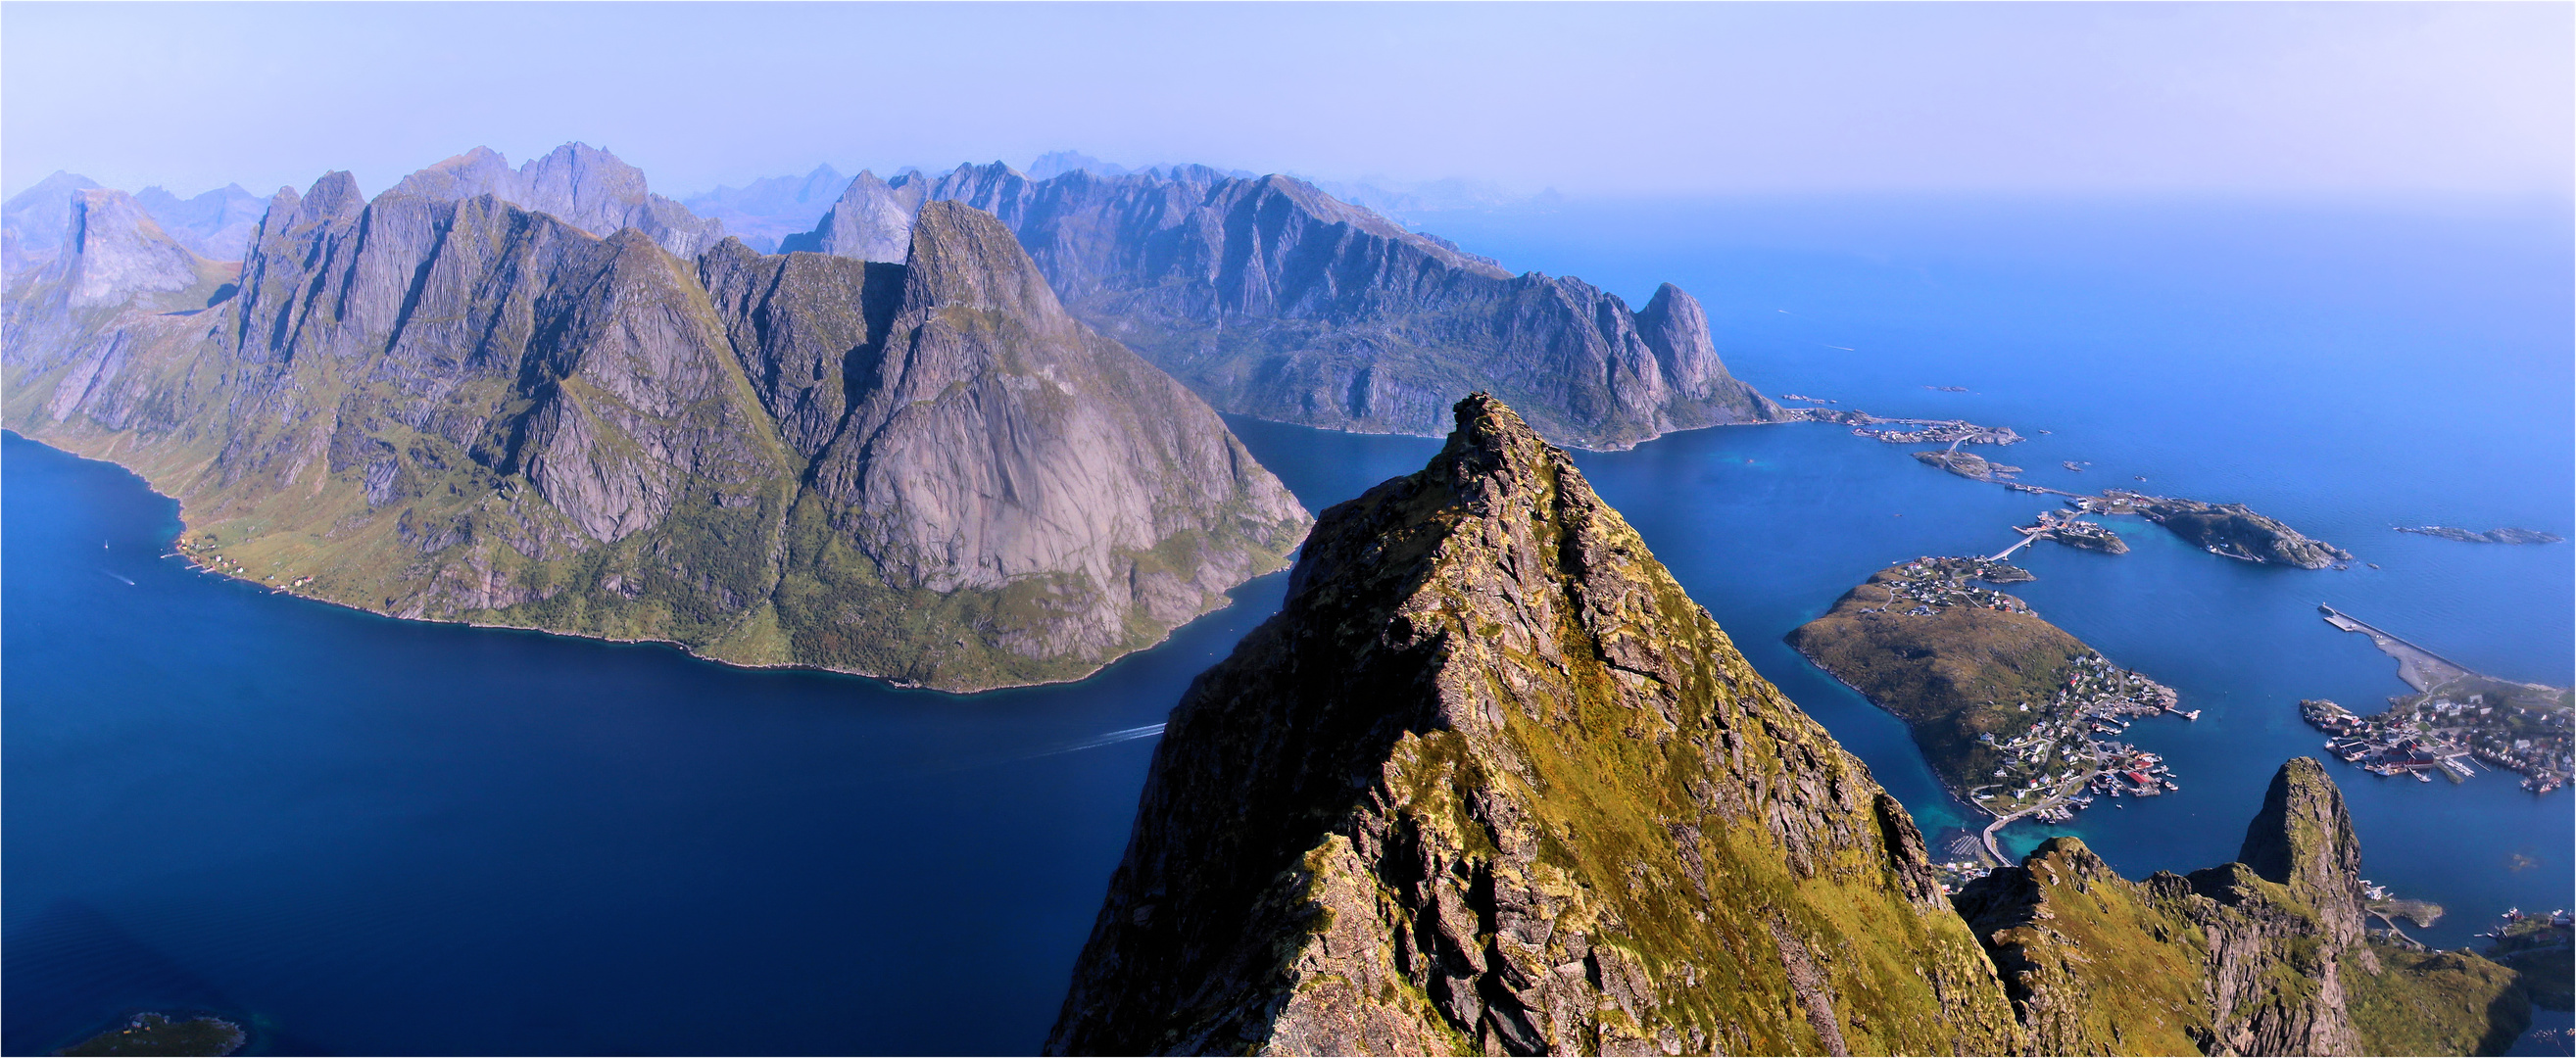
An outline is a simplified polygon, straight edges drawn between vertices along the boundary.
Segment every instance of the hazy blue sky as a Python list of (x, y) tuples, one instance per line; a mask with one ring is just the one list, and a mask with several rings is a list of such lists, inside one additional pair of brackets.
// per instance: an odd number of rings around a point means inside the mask
[(574, 138), (615, 150), (671, 194), (814, 166), (936, 167), (1072, 147), (1129, 164), (1181, 160), (1321, 176), (1463, 177), (1584, 194), (1818, 190), (2219, 191), (2264, 194), (2569, 194), (2575, 115), (2571, 4), (1738, 4), (1700, 5), (688, 4), (6, 4), (0, 8), (0, 187), (13, 193), (60, 167), (129, 189), (158, 182), (186, 194), (235, 180), (259, 193), (346, 167), (370, 190), (479, 143), (519, 160)]

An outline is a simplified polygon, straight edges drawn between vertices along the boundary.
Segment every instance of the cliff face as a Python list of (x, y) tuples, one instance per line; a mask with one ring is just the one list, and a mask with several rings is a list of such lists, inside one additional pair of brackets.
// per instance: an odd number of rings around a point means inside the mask
[(722, 239), (725, 231), (720, 221), (699, 218), (680, 204), (649, 191), (643, 172), (608, 152), (572, 142), (512, 170), (499, 153), (479, 147), (409, 176), (390, 193), (413, 195), (437, 201), (458, 201), (484, 195), (552, 216), (590, 234), (606, 237), (624, 228), (635, 228), (672, 255), (692, 258)]
[(1035, 183), (999, 163), (884, 182), (864, 173), (814, 232), (787, 245), (879, 261), (899, 255), (894, 217), (934, 200), (963, 201), (1010, 223), (1070, 310), (1170, 372), (1221, 409), (1332, 429), (1437, 434), (1449, 404), (1467, 392), (1490, 391), (1521, 409), (1541, 434), (1579, 448), (1625, 448), (1670, 430), (1779, 419), (1778, 407), (1729, 374), (1710, 340), (1703, 311), (1690, 296), (1666, 284), (1641, 312), (1578, 279), (1519, 275), (1287, 177), (1236, 178), (1197, 166), (1106, 178), (1078, 169)]
[[(1279, 565), (1305, 524), (1304, 513), (1201, 403), (1122, 349), (1065, 318), (1004, 228), (959, 206), (924, 212), (923, 266), (758, 256), (730, 242), (695, 262), (675, 258), (637, 227), (603, 238), (484, 193), (459, 199), (451, 171), (413, 179), (368, 203), (345, 173), (271, 201), (233, 291), (203, 294), (205, 267), (137, 214), (103, 230), (9, 293), (10, 330), (6, 423), (34, 437), (128, 465), (183, 502), (195, 546), (211, 547), (272, 583), (377, 612), (676, 642), (725, 661), (819, 665), (960, 690), (1078, 676), (1222, 602), (1224, 588)], [(170, 297), (219, 304), (184, 316), (158, 310)], [(95, 286), (107, 305), (70, 311)], [(200, 285), (172, 291), (195, 267)]]
[(1057, 1053), (2010, 1053), (2020, 1038), (1989, 962), (1942, 898), (1912, 820), (1831, 737), (1763, 680), (1564, 457), (1499, 402), (1479, 394), (1457, 406), (1457, 431), (1429, 467), (1325, 512), (1300, 556), (1283, 610), (1195, 682), (1170, 718), (1135, 824), (1048, 1049)]
[(70, 210), (66, 204), (79, 192), (100, 187), (87, 177), (59, 170), (0, 205), (0, 240), (5, 240), (5, 246), (0, 246), (0, 273), (14, 275), (50, 261), (70, 228)]
[(2054, 838), (2018, 866), (2003, 868), (1972, 884), (1956, 898), (1958, 909), (1988, 946), (2039, 1054), (2371, 1054), (2500, 1052), (2528, 1022), (2528, 1007), (2510, 973), (2465, 953), (2428, 958), (2364, 938), (2358, 846), (2339, 791), (2315, 761), (2300, 757), (2282, 767), (2247, 832), (2239, 861), (2183, 876), (2161, 872), (2141, 883), (2120, 878), (2075, 838)]

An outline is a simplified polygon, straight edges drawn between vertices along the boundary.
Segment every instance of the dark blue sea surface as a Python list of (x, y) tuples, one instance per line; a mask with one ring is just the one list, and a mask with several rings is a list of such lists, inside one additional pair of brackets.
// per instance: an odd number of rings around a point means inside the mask
[[(12, 438), (0, 444), (0, 800), (0, 1050), (49, 1051), (134, 1009), (210, 1010), (247, 1020), (269, 1053), (1014, 1053), (1036, 1049), (1125, 840), (1155, 730), (1189, 679), (1277, 606), (1283, 577), (1264, 578), (1166, 643), (1078, 684), (954, 697), (820, 673), (729, 669), (659, 647), (393, 621), (191, 572), (166, 553), (177, 510), (127, 473)], [(2324, 601), (2502, 677), (2567, 684), (2576, 665), (2571, 546), (2473, 545), (2391, 533), (2392, 524), (2514, 525), (2572, 535), (2570, 249), (2564, 210), (2330, 210), (2237, 204), (1770, 201), (1611, 204), (1434, 218), (1429, 227), (1514, 266), (1582, 275), (1640, 302), (1667, 278), (1706, 301), (1730, 365), (1768, 391), (1832, 396), (1882, 414), (1964, 416), (2034, 437), (1998, 454), (2037, 482), (2246, 502), (2385, 568), (2320, 573), (2255, 567), (2197, 552), (2149, 524), (2114, 522), (2136, 550), (2107, 557), (2042, 545), (2016, 556), (2042, 578), (2013, 590), (2115, 660), (2176, 687), (2203, 718), (2142, 721), (2130, 734), (2173, 762), (2184, 789), (2068, 825), (2132, 877), (2230, 859), (2274, 767), (2323, 741), (2296, 720), (2301, 696), (2367, 707), (2403, 690), (2388, 658), (2315, 618)], [(1881, 565), (1920, 554), (1991, 553), (2046, 502), (1947, 475), (1832, 426), (1704, 430), (1578, 461), (1760, 668), (1868, 762), (1931, 831), (1972, 822), (1932, 781), (1903, 727), (1787, 650), (1780, 638)], [(2331, 765), (2352, 802), (2371, 877), (2451, 910), (2426, 939), (2459, 946), (2503, 908), (2570, 905), (2576, 797), (2525, 795), (2507, 774), (2419, 785)], [(1436, 440), (1335, 434), (1235, 419), (1248, 445), (1315, 509), (1422, 464)], [(2008, 830), (2017, 849), (2053, 831)]]

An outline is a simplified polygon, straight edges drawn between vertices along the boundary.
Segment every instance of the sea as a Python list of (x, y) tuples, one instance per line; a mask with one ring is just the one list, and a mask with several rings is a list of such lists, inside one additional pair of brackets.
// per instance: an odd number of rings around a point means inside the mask
[[(1229, 605), (1080, 683), (955, 697), (822, 672), (727, 668), (668, 648), (380, 618), (197, 572), (170, 554), (178, 508), (125, 471), (8, 436), (0, 442), (0, 1051), (50, 1052), (141, 1010), (217, 1013), (249, 1026), (254, 1053), (1024, 1053), (1042, 1044), (1126, 837), (1159, 727), (1189, 680), (1278, 608), (1284, 575), (1248, 582)], [(1578, 276), (1641, 304), (1665, 280), (1701, 298), (1731, 369), (1771, 393), (1804, 393), (1875, 413), (2011, 426), (2030, 440), (1985, 454), (2026, 468), (2025, 481), (2082, 492), (2113, 486), (2250, 506), (2359, 556), (2349, 571), (2268, 568), (2206, 554), (2137, 519), (2108, 519), (2134, 550), (2112, 557), (2040, 543), (2014, 556), (2039, 579), (2010, 589), (2113, 660), (2176, 688), (2200, 719), (2145, 719), (2128, 736), (2173, 765), (2178, 793), (2003, 832), (2009, 852), (2074, 833), (2131, 877), (2228, 861), (2279, 764), (2322, 747), (2294, 703), (2321, 696), (2366, 710), (2405, 690), (2389, 657), (2318, 619), (2326, 603), (2495, 676), (2562, 685), (2576, 681), (2576, 545), (2476, 545), (2392, 532), (2398, 525), (2518, 526), (2576, 537), (2576, 250), (2567, 203), (1848, 197), (1578, 201), (1407, 218), (1510, 267)], [(1781, 639), (1876, 569), (1911, 556), (1992, 554), (2052, 500), (1950, 476), (1838, 426), (1807, 424), (1692, 431), (1576, 462), (1760, 670), (1832, 731), (1937, 836), (1979, 822), (1935, 784), (1904, 727), (1797, 656)], [(2458, 784), (2381, 778), (2334, 761), (2375, 881), (2448, 910), (2421, 940), (2467, 946), (2505, 910), (2576, 905), (2576, 790), (2533, 797), (2502, 772)], [(1339, 434), (1233, 417), (1246, 444), (1314, 510), (1423, 465), (1437, 439)]]

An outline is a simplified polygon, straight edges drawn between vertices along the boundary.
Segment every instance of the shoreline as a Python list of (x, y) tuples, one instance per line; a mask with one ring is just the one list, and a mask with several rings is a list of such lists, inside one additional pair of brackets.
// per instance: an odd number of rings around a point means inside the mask
[(799, 663), (761, 663), (739, 662), (706, 655), (679, 641), (647, 637), (627, 638), (521, 625), (500, 624), (463, 619), (400, 615), (293, 590), (290, 586), (269, 584), (211, 566), (180, 547), (189, 532), (199, 530), (189, 522), (187, 501), (163, 491), (131, 466), (67, 449), (9, 428), (7, 434), (69, 457), (116, 468), (134, 478), (149, 492), (177, 506), (180, 535), (164, 543), (174, 549), (155, 560), (180, 559), (190, 571), (211, 575), (276, 594), (393, 621), (539, 634), (601, 643), (668, 647), (693, 660), (748, 671), (803, 671), (869, 680), (900, 690), (921, 691), (956, 698), (1020, 689), (1068, 685), (1089, 680), (1121, 661), (1165, 644), (1182, 629), (1239, 601), (1233, 594), (1246, 583), (1292, 569), (1297, 552), (1292, 551), (1283, 567), (1251, 576), (1223, 592), (1226, 602), (1210, 607), (1165, 630), (1158, 639), (1125, 651), (1078, 675), (1061, 679), (1002, 684), (962, 690), (936, 687), (882, 674)]

